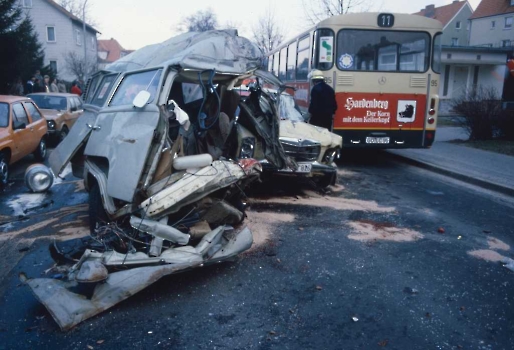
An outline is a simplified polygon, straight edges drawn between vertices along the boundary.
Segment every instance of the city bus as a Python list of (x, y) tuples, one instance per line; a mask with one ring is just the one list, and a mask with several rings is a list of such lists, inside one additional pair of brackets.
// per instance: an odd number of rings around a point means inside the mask
[(308, 111), (310, 90), (309, 72), (315, 69), (322, 71), (326, 82), (335, 90), (338, 107), (333, 120), (333, 132), (343, 136), (343, 147), (352, 148), (429, 148), (434, 141), (438, 111), (439, 74), (441, 67), (441, 45), (442, 25), (439, 21), (416, 15), (383, 13), (356, 13), (334, 16), (322, 21), (315, 26), (283, 44), (269, 53), (267, 59), (267, 69), (279, 77), (287, 85), (296, 89), (288, 91), (294, 95), (298, 107), (304, 112)]

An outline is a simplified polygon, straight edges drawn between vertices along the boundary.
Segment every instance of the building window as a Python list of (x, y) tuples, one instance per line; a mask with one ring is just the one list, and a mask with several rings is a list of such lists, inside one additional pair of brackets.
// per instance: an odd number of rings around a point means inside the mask
[(452, 38), (451, 41), (451, 46), (458, 46), (458, 38)]
[(471, 26), (471, 22), (469, 19), (467, 22), (467, 30), (469, 31)]
[(502, 40), (502, 47), (511, 47), (512, 45), (512, 41), (510, 40)]
[(492, 21), (491, 22), (491, 29), (494, 29), (496, 26), (496, 21), (494, 20)]
[(58, 71), (57, 73), (57, 61), (54, 60), (53, 62), (51, 59), (50, 64), (49, 64), (54, 76), (57, 75)]
[(23, 0), (23, 7), (26, 8), (32, 8), (32, 0)]
[(95, 49), (96, 51), (96, 39), (95, 37), (91, 37), (91, 42), (90, 49), (94, 51)]
[(514, 0), (510, 0), (510, 6), (514, 6)]
[(55, 27), (53, 26), (48, 26), (46, 27), (47, 31), (47, 42), (55, 42), (56, 40), (55, 31)]
[(456, 30), (457, 29), (461, 29), (461, 21), (457, 21), (455, 25)]
[(513, 17), (512, 16), (510, 17), (505, 17), (505, 23), (504, 27), (505, 29), (509, 29), (512, 28), (513, 21)]
[(76, 34), (76, 44), (80, 46), (82, 45), (82, 34), (80, 30), (77, 29), (75, 30)]

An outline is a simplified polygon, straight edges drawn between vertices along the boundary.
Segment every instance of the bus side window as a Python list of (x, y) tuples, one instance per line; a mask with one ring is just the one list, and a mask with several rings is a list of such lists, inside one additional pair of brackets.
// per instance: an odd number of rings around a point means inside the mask
[(295, 80), (296, 62), (296, 45), (297, 45), (296, 41), (295, 41), (288, 46), (287, 70), (287, 79), (285, 79), (290, 81)]
[(286, 75), (287, 57), (287, 47), (284, 47), (284, 48), (280, 50), (280, 58), (278, 75), (279, 79), (284, 80), (286, 79)]
[(296, 78), (298, 80), (307, 80), (309, 69), (309, 36), (300, 39), (298, 43), (297, 57)]
[(274, 57), (273, 62), (273, 74), (277, 76), (279, 75), (279, 54), (280, 53), (276, 52), (273, 57)]

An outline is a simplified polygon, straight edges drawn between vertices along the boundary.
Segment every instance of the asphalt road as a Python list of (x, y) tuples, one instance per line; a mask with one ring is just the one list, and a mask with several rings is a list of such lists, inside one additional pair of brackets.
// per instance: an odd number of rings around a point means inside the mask
[[(0, 305), (0, 349), (96, 349), (122, 347), (139, 349), (154, 348), (182, 349), (514, 349), (514, 273), (500, 264), (501, 256), (514, 258), (514, 200), (390, 160), (384, 153), (365, 153), (346, 154), (346, 162), (340, 165), (339, 183), (329, 194), (321, 195), (307, 183), (282, 181), (253, 190), (246, 222), (254, 232), (256, 244), (236, 262), (212, 266), (165, 278), (120, 304), (65, 333), (61, 331), (45, 309), (17, 279), (21, 270), (31, 277), (39, 277), (52, 263), (46, 247), (52, 236), (69, 237), (84, 233), (87, 196), (73, 178), (67, 178), (48, 195), (35, 201), (26, 199), (22, 182), (18, 180), (0, 199), (0, 214), (4, 224), (0, 226), (0, 257), (3, 268)], [(16, 198), (25, 200), (27, 211), (22, 220), (9, 223), (23, 208), (12, 208)]]

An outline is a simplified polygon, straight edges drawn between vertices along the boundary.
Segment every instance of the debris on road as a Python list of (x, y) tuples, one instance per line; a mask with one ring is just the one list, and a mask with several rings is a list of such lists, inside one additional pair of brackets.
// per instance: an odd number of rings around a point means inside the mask
[(438, 233), (443, 234), (445, 233), (445, 229), (443, 227), (439, 227), (437, 231)]
[(514, 272), (514, 259), (508, 258), (506, 258), (502, 260), (503, 266)]

